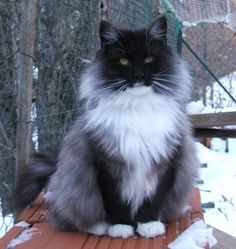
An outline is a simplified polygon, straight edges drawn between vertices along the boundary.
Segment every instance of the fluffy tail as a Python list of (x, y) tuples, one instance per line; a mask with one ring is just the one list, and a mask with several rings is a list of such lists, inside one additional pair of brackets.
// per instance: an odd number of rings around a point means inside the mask
[(22, 170), (19, 175), (15, 191), (15, 207), (17, 212), (21, 211), (27, 206), (31, 204), (37, 197), (42, 190), (47, 184), (51, 175), (56, 171), (56, 163), (58, 151), (54, 150), (49, 153), (42, 154), (40, 153), (33, 154), (31, 163)]

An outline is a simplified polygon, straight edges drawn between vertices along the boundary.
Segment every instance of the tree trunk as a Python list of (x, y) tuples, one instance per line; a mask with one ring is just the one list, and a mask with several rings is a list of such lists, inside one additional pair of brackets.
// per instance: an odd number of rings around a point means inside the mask
[(35, 39), (36, 27), (37, 5), (37, 0), (22, 0), (21, 7), (21, 30), (20, 47), (19, 62), (20, 62), (18, 83), (17, 85), (18, 89), (17, 108), (17, 125), (16, 148), (16, 181), (19, 171), (29, 163), (30, 147), (30, 124), (31, 116), (32, 94), (33, 70), (33, 59)]

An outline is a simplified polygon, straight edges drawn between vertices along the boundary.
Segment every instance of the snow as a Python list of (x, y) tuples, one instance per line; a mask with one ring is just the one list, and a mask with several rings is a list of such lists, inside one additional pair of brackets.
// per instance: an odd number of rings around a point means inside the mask
[(14, 221), (13, 215), (8, 215), (4, 217), (2, 217), (1, 212), (1, 197), (0, 200), (0, 238), (8, 231), (12, 228), (13, 224), (13, 219)]
[[(202, 168), (200, 171), (201, 179), (204, 183), (199, 186), (201, 195), (202, 203), (210, 203), (215, 206), (212, 208), (204, 208), (205, 213), (204, 216), (206, 223), (224, 232), (236, 237), (236, 168), (236, 139), (228, 138), (228, 144), (229, 152), (225, 153), (226, 147), (226, 140), (215, 138), (211, 140), (211, 150), (198, 143), (197, 144), (198, 155), (201, 162), (207, 164), (207, 168)], [(212, 87), (208, 87), (206, 96), (207, 96), (206, 106), (202, 110), (200, 101), (189, 103), (188, 111), (190, 114), (205, 113), (227, 112), (236, 111), (236, 104), (229, 97), (219, 85), (219, 84), (215, 82)], [(219, 80), (231, 93), (235, 99), (236, 93), (236, 71), (227, 76)], [(227, 128), (235, 128), (235, 126), (227, 126)]]
[(7, 249), (15, 248), (15, 246), (19, 245), (29, 240), (34, 236), (40, 233), (39, 230), (40, 229), (34, 228), (31, 228), (24, 230), (19, 236), (12, 240), (10, 242), (7, 247)]
[(188, 248), (195, 249), (204, 249), (208, 242), (208, 244), (210, 248), (214, 246), (217, 242), (213, 235), (213, 229), (211, 228), (207, 228), (207, 226), (204, 222), (203, 220), (198, 220), (193, 223), (190, 227), (181, 234), (171, 243), (168, 246), (169, 249), (190, 249)]
[(198, 100), (200, 101), (194, 101), (190, 102), (187, 106), (187, 113), (190, 115), (192, 115), (201, 113), (204, 109), (204, 105), (203, 105), (202, 101)]
[(25, 228), (30, 226), (30, 224), (24, 221), (21, 221), (17, 223), (13, 226), (18, 227), (20, 227)]
[(200, 189), (202, 203), (207, 203), (212, 202), (216, 206), (213, 208), (205, 208), (204, 210), (205, 212), (204, 217), (207, 224), (216, 228), (235, 237), (236, 237), (236, 190), (235, 192), (236, 186), (236, 139), (228, 139), (229, 147), (229, 152), (227, 153), (224, 151), (226, 142), (220, 139), (212, 139), (212, 150), (205, 147), (201, 144), (197, 142), (197, 148), (200, 160), (203, 163), (207, 163), (207, 168), (203, 168), (200, 170), (201, 180), (203, 180), (204, 184), (199, 185)]
[[(206, 106), (204, 112), (211, 112), (232, 111), (236, 111), (236, 104), (228, 95), (223, 89), (216, 81), (212, 85), (207, 87), (206, 90)], [(221, 84), (229, 91), (234, 98), (236, 98), (236, 72), (234, 72), (220, 79)]]

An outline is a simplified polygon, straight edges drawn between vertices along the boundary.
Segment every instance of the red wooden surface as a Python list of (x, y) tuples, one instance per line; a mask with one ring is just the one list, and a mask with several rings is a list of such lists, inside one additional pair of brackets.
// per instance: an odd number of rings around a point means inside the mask
[(194, 189), (192, 197), (189, 203), (190, 208), (184, 215), (174, 222), (166, 224), (166, 233), (153, 239), (149, 239), (140, 237), (131, 237), (127, 239), (115, 238), (111, 238), (107, 236), (97, 236), (79, 232), (62, 232), (57, 230), (47, 223), (47, 210), (48, 206), (45, 202), (44, 196), (40, 195), (32, 206), (26, 209), (18, 219), (18, 222), (24, 221), (30, 224), (32, 228), (14, 226), (0, 241), (0, 249), (7, 249), (8, 246), (13, 239), (18, 237), (23, 231), (27, 231), (27, 229), (34, 229), (34, 235), (27, 241), (18, 245), (14, 246), (14, 249), (96, 249), (167, 249), (168, 244), (174, 240), (177, 236), (185, 230), (197, 219), (202, 219), (203, 215), (201, 209), (200, 194), (198, 189)]

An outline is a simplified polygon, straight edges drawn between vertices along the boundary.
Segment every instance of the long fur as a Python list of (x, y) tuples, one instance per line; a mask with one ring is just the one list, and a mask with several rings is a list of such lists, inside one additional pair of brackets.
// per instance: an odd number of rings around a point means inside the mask
[[(45, 172), (45, 178), (50, 178), (48, 189), (51, 191), (49, 216), (52, 224), (61, 229), (88, 230), (100, 222), (104, 222), (126, 224), (135, 226), (144, 222), (160, 220), (168, 221), (180, 215), (192, 190), (197, 174), (198, 165), (190, 126), (185, 109), (186, 103), (188, 99), (191, 82), (186, 69), (180, 58), (165, 44), (166, 32), (166, 21), (163, 17), (147, 30), (137, 31), (118, 30), (106, 22), (101, 23), (100, 34), (102, 45), (95, 58), (89, 65), (82, 76), (79, 92), (79, 98), (82, 104), (83, 112), (65, 138), (56, 163), (56, 171)], [(24, 191), (28, 186), (29, 191), (34, 187), (34, 175), (31, 180), (19, 188), (18, 193), (24, 196)], [(39, 191), (38, 186), (32, 198), (23, 201), (20, 206), (32, 200)], [(120, 59), (126, 57), (125, 65), (119, 64)], [(34, 164), (29, 168), (42, 168), (40, 164)], [(26, 177), (30, 176), (26, 173), (22, 179)]]

